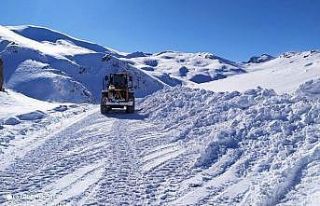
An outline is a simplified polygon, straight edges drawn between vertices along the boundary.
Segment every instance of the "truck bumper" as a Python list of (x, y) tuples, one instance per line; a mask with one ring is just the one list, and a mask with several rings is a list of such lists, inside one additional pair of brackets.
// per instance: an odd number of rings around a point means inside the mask
[(132, 101), (128, 101), (130, 102), (106, 102), (102, 105), (108, 106), (112, 106), (110, 107), (115, 106), (134, 106), (134, 102)]

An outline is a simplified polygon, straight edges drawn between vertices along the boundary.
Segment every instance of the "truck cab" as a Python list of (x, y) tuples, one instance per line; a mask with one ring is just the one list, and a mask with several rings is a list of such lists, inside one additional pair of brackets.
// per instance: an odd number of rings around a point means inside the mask
[(134, 111), (135, 105), (135, 101), (133, 87), (133, 83), (132, 78), (128, 73), (124, 72), (125, 73), (118, 73), (110, 74), (109, 76), (105, 76), (103, 83), (103, 88), (101, 96), (101, 103), (100, 107), (101, 109), (101, 113), (107, 113), (113, 109), (116, 108), (124, 109), (128, 113), (133, 113)]

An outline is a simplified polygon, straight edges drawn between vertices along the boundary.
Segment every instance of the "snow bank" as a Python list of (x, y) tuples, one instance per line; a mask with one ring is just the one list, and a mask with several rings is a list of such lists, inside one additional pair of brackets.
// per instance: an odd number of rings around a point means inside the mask
[[(175, 141), (181, 142), (191, 150), (199, 150), (199, 154), (193, 165), (208, 171), (213, 171), (225, 164), (223, 171), (232, 165), (237, 165), (234, 170), (231, 182), (243, 179), (250, 182), (250, 186), (246, 204), (261, 205), (273, 205), (286, 202), (295, 199), (295, 204), (303, 203), (306, 199), (302, 196), (311, 196), (312, 191), (306, 191), (300, 186), (300, 182), (306, 182), (308, 178), (308, 168), (313, 164), (319, 164), (320, 129), (320, 104), (315, 100), (306, 101), (304, 96), (277, 95), (274, 91), (260, 88), (248, 90), (243, 93), (237, 92), (216, 93), (204, 90), (178, 87), (157, 92), (143, 101), (141, 105), (144, 114), (148, 115), (149, 120), (157, 122), (167, 129), (176, 129)], [(320, 182), (320, 175), (318, 174), (313, 177), (313, 182), (304, 183), (311, 188), (319, 188)], [(233, 160), (225, 160), (231, 153)], [(235, 200), (228, 196), (230, 204)], [(211, 180), (215, 183), (215, 177)], [(292, 195), (289, 191), (295, 191)]]
[[(53, 127), (53, 131), (61, 127), (62, 121), (72, 117), (85, 112), (85, 111), (94, 107), (94, 105), (80, 104), (73, 105), (69, 104), (59, 105), (61, 104), (44, 102), (30, 98), (18, 93), (9, 90), (5, 92), (0, 92), (0, 103), (1, 107), (0, 114), (0, 156), (4, 154), (3, 152), (13, 150), (16, 154), (15, 147), (18, 144), (23, 144), (27, 142), (31, 143), (45, 136), (45, 132), (49, 132), (48, 128)], [(37, 136), (31, 138), (32, 134), (41, 131)]]
[(59, 104), (45, 102), (33, 99), (19, 93), (17, 93), (8, 89), (7, 88), (6, 92), (0, 92), (0, 103), (1, 107), (0, 112), (0, 122), (4, 119), (21, 114), (32, 112), (36, 110), (49, 110), (56, 107)]

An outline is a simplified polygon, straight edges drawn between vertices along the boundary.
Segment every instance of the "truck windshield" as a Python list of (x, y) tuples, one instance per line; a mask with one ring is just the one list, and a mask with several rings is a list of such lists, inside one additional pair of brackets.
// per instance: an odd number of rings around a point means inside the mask
[(126, 77), (123, 75), (114, 75), (113, 78), (113, 85), (116, 87), (125, 87), (126, 85)]

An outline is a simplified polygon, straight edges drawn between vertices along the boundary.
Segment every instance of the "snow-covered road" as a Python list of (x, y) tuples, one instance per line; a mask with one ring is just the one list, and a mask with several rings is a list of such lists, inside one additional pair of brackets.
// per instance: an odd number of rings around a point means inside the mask
[(245, 92), (218, 93), (181, 87), (163, 90), (138, 102), (141, 109), (134, 114), (128, 114), (119, 112), (101, 116), (98, 105), (77, 105), (61, 106), (44, 112), (38, 111), (15, 116), (4, 119), (0, 131), (0, 205), (175, 205), (318, 205), (320, 188), (319, 164), (320, 158), (320, 105), (318, 99), (309, 99), (305, 96), (278, 95), (271, 90), (258, 89)]
[(70, 125), (65, 127), (55, 134), (49, 134), (41, 145), (27, 152), (21, 157), (14, 159), (7, 168), (0, 171), (0, 189), (3, 193), (0, 202), (10, 205), (55, 205), (59, 204), (82, 205), (91, 204), (120, 205), (130, 205), (156, 203), (165, 203), (175, 191), (176, 186), (175, 182), (179, 180), (176, 175), (180, 174), (184, 179), (189, 171), (182, 167), (178, 167), (178, 164), (184, 165), (182, 156), (184, 149), (175, 143), (169, 143), (170, 139), (165, 131), (160, 131), (156, 125), (144, 122), (144, 117), (138, 114), (131, 115), (120, 113), (103, 116), (98, 111), (91, 114)]

